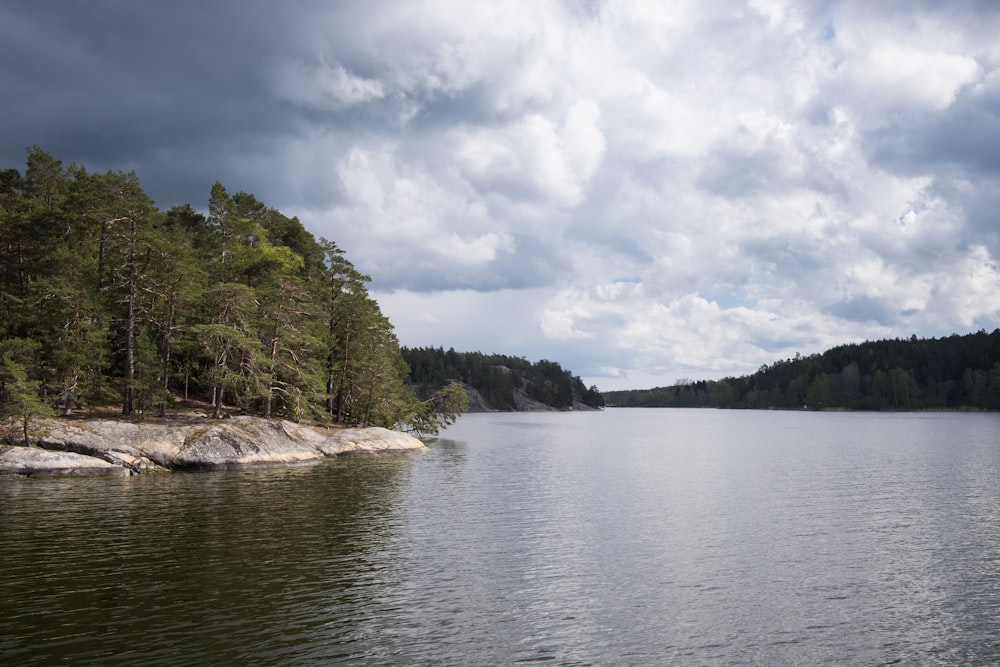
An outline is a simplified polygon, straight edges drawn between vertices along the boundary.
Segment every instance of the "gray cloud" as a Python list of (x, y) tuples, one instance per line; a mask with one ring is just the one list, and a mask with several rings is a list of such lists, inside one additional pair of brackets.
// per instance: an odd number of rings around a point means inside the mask
[(857, 296), (840, 303), (832, 305), (826, 309), (831, 315), (860, 323), (873, 322), (890, 327), (899, 323), (905, 313), (901, 313), (890, 304), (882, 300), (864, 296)]
[(19, 168), (29, 144), (93, 169), (135, 169), (159, 206), (188, 202), (203, 208), (213, 180), (252, 193), (341, 245), (373, 281), (405, 344), (447, 344), (451, 331), (469, 348), (553, 358), (606, 387), (747, 372), (779, 358), (878, 335), (937, 335), (1000, 324), (1000, 239), (995, 212), (1000, 204), (1000, 59), (995, 46), (1000, 14), (992, 1), (754, 3), (725, 0), (674, 7), (611, 2), (283, 2), (144, 3), (1, 0), (0, 9), (1, 160)]
[(916, 172), (953, 165), (974, 174), (995, 175), (1000, 173), (1000, 76), (981, 84), (981, 89), (966, 92), (942, 114), (929, 115), (912, 124), (885, 128), (871, 134), (869, 138), (873, 160), (878, 164), (904, 172)]

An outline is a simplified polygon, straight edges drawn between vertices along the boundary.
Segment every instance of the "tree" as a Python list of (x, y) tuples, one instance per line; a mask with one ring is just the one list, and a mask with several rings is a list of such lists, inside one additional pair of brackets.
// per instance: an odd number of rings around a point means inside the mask
[(404, 382), (407, 371), (391, 324), (368, 293), (367, 281), (334, 243), (316, 240), (298, 221), (268, 207), (247, 192), (231, 196), (220, 182), (212, 185), (205, 217), (186, 204), (163, 213), (155, 208), (133, 172), (90, 173), (78, 165), (67, 166), (38, 148), (31, 148), (23, 176), (15, 169), (0, 169), (0, 342), (28, 338), (38, 343), (31, 360), (5, 372), (8, 405), (13, 394), (60, 402), (65, 413), (90, 400), (107, 402), (106, 386), (120, 391), (122, 414), (142, 413), (156, 402), (164, 414), (173, 383), (183, 382), (185, 397), (210, 400), (217, 416), (230, 404), (245, 410), (297, 418), (306, 413), (325, 420), (393, 425), (417, 398)]
[(23, 320), (28, 281), (26, 273), (28, 265), (26, 255), (30, 250), (30, 239), (26, 236), (25, 211), (26, 206), (24, 194), (25, 185), (20, 173), (14, 169), (0, 170), (0, 338), (22, 334), (20, 325)]
[(247, 286), (233, 283), (225, 283), (211, 288), (209, 298), (213, 315), (211, 324), (203, 324), (191, 327), (210, 359), (210, 368), (204, 375), (212, 387), (212, 401), (215, 418), (221, 418), (227, 394), (238, 398), (259, 397), (268, 381), (262, 376), (264, 369), (261, 363), (265, 355), (256, 334), (256, 296), (253, 290)]
[(146, 279), (145, 270), (148, 262), (149, 242), (147, 226), (153, 213), (152, 202), (142, 189), (135, 172), (108, 172), (103, 178), (102, 187), (109, 197), (109, 206), (107, 210), (107, 223), (113, 227), (110, 244), (117, 256), (109, 269), (112, 277), (111, 285), (121, 296), (124, 308), (124, 322), (120, 332), (124, 340), (122, 411), (122, 415), (131, 415), (135, 410), (136, 342), (139, 325), (139, 305), (141, 282)]
[(411, 410), (404, 418), (404, 423), (410, 431), (422, 436), (435, 435), (443, 428), (455, 422), (459, 415), (467, 411), (469, 407), (468, 395), (465, 389), (460, 383), (452, 381), (426, 401), (418, 402), (411, 406)]
[(273, 271), (267, 282), (258, 287), (258, 296), (261, 327), (259, 333), (266, 357), (267, 371), (270, 383), (263, 395), (263, 417), (271, 418), (275, 398), (286, 416), (296, 417), (303, 413), (311, 402), (322, 395), (322, 351), (320, 321), (306, 282), (299, 273), (304, 265), (302, 258), (286, 247), (275, 247), (270, 250), (280, 270)]
[(55, 413), (41, 397), (41, 384), (39, 380), (31, 377), (29, 369), (36, 366), (40, 347), (35, 341), (18, 338), (12, 338), (2, 341), (0, 348), (0, 416), (19, 426), (22, 442), (26, 446), (30, 446), (30, 424), (37, 419), (51, 416)]
[(584, 394), (581, 401), (586, 405), (593, 408), (603, 408), (605, 405), (605, 400), (603, 396), (596, 385), (591, 385)]
[(86, 391), (80, 392), (83, 386), (92, 387), (94, 379), (108, 363), (107, 354), (108, 329), (105, 314), (94, 291), (87, 288), (90, 273), (76, 261), (76, 257), (63, 248), (55, 248), (52, 254), (64, 258), (66, 273), (44, 276), (33, 283), (34, 322), (31, 330), (33, 339), (39, 342), (43, 353), (38, 362), (40, 371), (44, 372), (47, 385), (60, 396), (63, 415), (69, 415), (80, 400), (92, 398)]
[(815, 377), (809, 387), (806, 397), (806, 403), (814, 409), (821, 409), (830, 406), (832, 386), (830, 376), (823, 372)]
[(361, 327), (367, 307), (367, 290), (364, 284), (371, 278), (358, 272), (339, 246), (322, 238), (320, 244), (325, 255), (324, 266), (320, 274), (326, 323), (324, 338), (326, 366), (326, 411), (335, 421), (342, 422), (347, 416), (346, 407), (349, 389), (348, 380), (352, 368), (354, 347), (361, 332)]
[[(175, 207), (165, 216), (157, 218), (157, 233), (151, 236), (148, 251), (148, 277), (142, 295), (142, 314), (147, 325), (149, 341), (156, 349), (156, 392), (160, 397), (160, 414), (164, 414), (172, 380), (185, 365), (185, 360), (177, 355), (178, 343), (184, 350), (190, 327), (197, 323), (201, 314), (199, 308), (207, 291), (208, 272), (196, 244), (204, 219), (198, 214)], [(146, 382), (147, 389), (152, 390), (154, 385)], [(181, 370), (180, 374), (187, 380), (188, 376)]]

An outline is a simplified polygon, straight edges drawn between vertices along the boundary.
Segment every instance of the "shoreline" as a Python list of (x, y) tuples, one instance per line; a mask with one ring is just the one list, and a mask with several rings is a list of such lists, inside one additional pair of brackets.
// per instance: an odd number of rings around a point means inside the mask
[(238, 416), (221, 420), (195, 419), (170, 419), (138, 422), (105, 418), (56, 418), (40, 420), (33, 426), (34, 444), (28, 447), (12, 444), (0, 447), (0, 476), (42, 477), (119, 476), (156, 472), (231, 469), (249, 466), (314, 464), (327, 458), (358, 454), (396, 453), (424, 449), (424, 443), (411, 435), (379, 427), (350, 428), (314, 426), (247, 416)]

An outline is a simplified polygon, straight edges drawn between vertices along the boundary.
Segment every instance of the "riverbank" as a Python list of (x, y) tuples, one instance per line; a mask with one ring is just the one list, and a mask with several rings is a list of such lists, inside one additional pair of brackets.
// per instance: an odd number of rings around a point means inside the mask
[(0, 475), (43, 476), (83, 476), (122, 475), (171, 470), (213, 470), (251, 465), (310, 464), (330, 457), (368, 453), (387, 453), (422, 449), (425, 445), (412, 435), (377, 427), (351, 428), (331, 428), (244, 416), (221, 420), (166, 420), (154, 422), (134, 422), (117, 419), (51, 419), (40, 422), (33, 430), (35, 447), (7, 446), (0, 448)]

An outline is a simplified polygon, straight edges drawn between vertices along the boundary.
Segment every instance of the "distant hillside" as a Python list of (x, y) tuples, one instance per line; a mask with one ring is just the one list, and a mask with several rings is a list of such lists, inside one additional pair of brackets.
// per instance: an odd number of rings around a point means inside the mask
[(763, 366), (752, 375), (715, 381), (692, 382), (650, 389), (604, 392), (604, 398), (609, 406), (644, 407), (788, 408), (888, 410), (953, 409), (1000, 410), (1000, 328), (990, 333), (984, 331), (935, 339), (894, 339), (838, 346), (820, 354), (790, 359)]
[(461, 382), (469, 396), (470, 411), (518, 411), (596, 409), (604, 406), (604, 398), (596, 386), (587, 388), (579, 378), (555, 362), (544, 360), (532, 363), (522, 358), (476, 352), (457, 352), (453, 349), (403, 347), (400, 352), (410, 368), (409, 381), (419, 396), (429, 396), (452, 380)]

